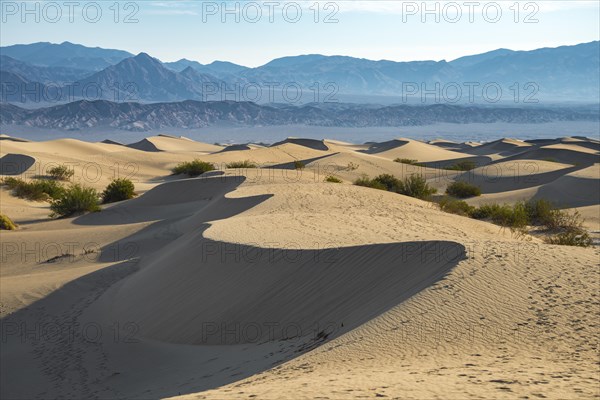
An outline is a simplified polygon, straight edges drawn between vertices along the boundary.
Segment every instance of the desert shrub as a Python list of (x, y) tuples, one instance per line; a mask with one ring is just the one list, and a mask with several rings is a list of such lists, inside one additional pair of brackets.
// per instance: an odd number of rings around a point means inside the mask
[(570, 230), (566, 231), (547, 237), (544, 241), (549, 244), (563, 245), (574, 246), (587, 247), (591, 246), (593, 242), (591, 238), (587, 232), (582, 229), (580, 230)]
[(237, 161), (229, 163), (226, 164), (226, 168), (236, 169), (251, 168), (258, 168), (257, 164), (249, 160), (246, 160), (242, 161)]
[(135, 195), (134, 191), (135, 189), (133, 182), (131, 180), (123, 178), (115, 179), (104, 189), (101, 195), (103, 203), (110, 203), (130, 199), (134, 197)]
[(296, 170), (300, 170), (305, 168), (305, 164), (301, 161), (297, 160), (295, 160), (293, 165)]
[(13, 195), (30, 200), (37, 201), (46, 201), (50, 199), (56, 199), (63, 193), (64, 189), (57, 181), (36, 179), (31, 181), (25, 181), (19, 178), (10, 177), (3, 179), (3, 184), (13, 191)]
[(401, 184), (400, 180), (394, 176), (390, 174), (382, 174), (372, 179), (374, 182), (383, 186), (388, 191), (398, 192)]
[(192, 161), (179, 163), (177, 166), (172, 169), (173, 174), (186, 174), (191, 177), (198, 176), (206, 172), (215, 170), (213, 163), (205, 162), (197, 159)]
[(510, 228), (516, 230), (525, 229), (529, 223), (529, 219), (525, 204), (524, 202), (519, 202), (512, 206), (507, 204), (500, 205), (495, 203), (483, 205), (476, 209), (472, 210), (471, 216), (476, 219), (489, 219), (493, 222), (501, 226)]
[(419, 164), (418, 160), (413, 159), (401, 158), (398, 158), (394, 159), (394, 162), (406, 164), (413, 165), (419, 165)]
[(424, 200), (429, 198), (433, 194), (437, 192), (436, 188), (432, 188), (422, 176), (418, 175), (410, 175), (400, 182), (397, 192), (401, 194), (413, 197)]
[(379, 182), (369, 178), (365, 175), (363, 175), (363, 176), (354, 181), (354, 185), (367, 187), (380, 190), (387, 190), (386, 186)]
[(325, 182), (338, 183), (342, 183), (342, 180), (332, 175), (330, 175), (325, 178)]
[(481, 191), (479, 187), (466, 182), (460, 181), (451, 183), (446, 190), (446, 194), (459, 198), (465, 198), (479, 196), (481, 195)]
[(9, 217), (5, 215), (0, 213), (0, 230), (15, 230), (16, 226)]
[(381, 190), (386, 190), (421, 199), (427, 199), (438, 190), (429, 186), (424, 178), (418, 175), (411, 175), (402, 180), (400, 180), (394, 176), (389, 174), (382, 174), (370, 180), (366, 175), (358, 179), (354, 183), (355, 185), (368, 187)]
[(358, 169), (359, 166), (360, 165), (352, 162), (349, 162), (346, 168), (348, 171), (352, 171)]
[(53, 217), (66, 217), (85, 212), (94, 212), (100, 210), (99, 203), (99, 197), (97, 192), (94, 188), (85, 187), (79, 184), (72, 184), (69, 188), (65, 189), (61, 196), (52, 202), (50, 208), (52, 212), (50, 216)]
[(548, 226), (551, 230), (552, 229), (556, 228), (558, 214), (557, 216), (557, 210), (550, 202), (546, 200), (541, 199), (539, 200), (530, 200), (525, 203), (525, 206), (530, 220), (532, 224)]
[(47, 172), (50, 177), (57, 180), (69, 180), (74, 174), (74, 170), (68, 168), (68, 167), (64, 165), (60, 165), (49, 169)]
[(447, 196), (444, 196), (437, 200), (438, 205), (442, 211), (454, 214), (465, 216), (470, 216), (475, 209), (475, 207), (468, 204), (464, 201), (455, 199)]
[(444, 167), (444, 169), (448, 170), (465, 171), (469, 171), (473, 169), (477, 168), (477, 164), (473, 161), (469, 160), (464, 160), (466, 161), (460, 161), (450, 166)]

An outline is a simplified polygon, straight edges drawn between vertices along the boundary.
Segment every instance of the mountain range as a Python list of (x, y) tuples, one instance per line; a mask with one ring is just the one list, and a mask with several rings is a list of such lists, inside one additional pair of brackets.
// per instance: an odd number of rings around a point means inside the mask
[(252, 102), (214, 101), (205, 102), (189, 100), (181, 102), (143, 104), (134, 102), (112, 102), (103, 100), (91, 101), (82, 100), (46, 108), (26, 109), (10, 104), (4, 104), (0, 109), (0, 126), (19, 125), (29, 127), (69, 130), (83, 130), (91, 128), (117, 129), (131, 131), (146, 131), (170, 128), (194, 129), (212, 126), (263, 126), (302, 125), (348, 127), (391, 127), (427, 125), (437, 123), (493, 123), (497, 122), (520, 123), (538, 123), (579, 120), (595, 121), (599, 120), (599, 112), (595, 107), (559, 108), (477, 107), (473, 106), (441, 105), (416, 106), (406, 105), (384, 106), (368, 106), (338, 103), (333, 107), (318, 103), (294, 106), (284, 104), (274, 105), (260, 105)]
[[(95, 100), (154, 102), (193, 100), (230, 100), (266, 103), (279, 101), (304, 103), (327, 100), (339, 100), (340, 96), (380, 96), (420, 103), (423, 98), (429, 103), (522, 103), (541, 101), (566, 102), (570, 101), (597, 102), (600, 98), (600, 41), (569, 46), (523, 51), (500, 49), (451, 61), (418, 61), (410, 62), (378, 61), (342, 56), (304, 55), (279, 58), (259, 67), (251, 68), (223, 61), (216, 61), (206, 65), (185, 59), (165, 63), (145, 53), (135, 55), (121, 50), (92, 48), (66, 42), (61, 44), (41, 43), (0, 47), (0, 69), (2, 73), (2, 101), (19, 103), (38, 102), (40, 107), (52, 102), (67, 102), (80, 99)], [(23, 95), (23, 86), (60, 90), (59, 97), (41, 96), (43, 101), (36, 101), (31, 94)], [(301, 90), (301, 99), (295, 96)], [(468, 85), (474, 85), (473, 93)], [(497, 98), (498, 89), (502, 94)]]

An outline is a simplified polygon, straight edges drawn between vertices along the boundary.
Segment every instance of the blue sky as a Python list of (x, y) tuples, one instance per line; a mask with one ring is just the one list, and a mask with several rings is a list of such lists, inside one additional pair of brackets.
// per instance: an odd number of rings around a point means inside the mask
[(137, 54), (143, 50), (164, 61), (174, 61), (185, 57), (205, 64), (215, 60), (226, 60), (249, 66), (257, 66), (282, 56), (314, 53), (400, 61), (453, 59), (464, 55), (480, 53), (502, 47), (517, 50), (525, 50), (600, 40), (600, 10), (598, 1), (480, 1), (478, 6), (469, 6), (467, 1), (433, 1), (425, 3), (426, 11), (422, 1), (274, 1), (270, 3), (247, 1), (156, 1), (118, 2), (115, 8), (115, 1), (80, 1), (71, 9), (61, 0), (55, 2), (13, 1), (1, 0), (0, 44), (5, 45), (46, 41), (58, 43), (66, 41), (92, 46), (123, 49)]

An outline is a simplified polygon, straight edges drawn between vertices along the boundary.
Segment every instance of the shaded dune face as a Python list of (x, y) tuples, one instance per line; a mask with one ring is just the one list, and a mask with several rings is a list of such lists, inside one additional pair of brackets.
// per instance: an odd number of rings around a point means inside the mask
[(213, 241), (202, 237), (201, 231), (181, 239), (150, 264), (128, 279), (117, 295), (121, 320), (135, 321), (140, 328), (141, 336), (170, 343), (229, 345), (306, 337), (331, 338), (354, 328), (377, 316), (440, 279), (465, 257), (465, 248), (459, 244), (447, 241), (431, 241), (368, 245), (317, 250), (265, 248)]
[(27, 155), (21, 154), (7, 154), (0, 158), (0, 174), (9, 176), (20, 175), (24, 173), (31, 168), (34, 164), (36, 160), (32, 157)]

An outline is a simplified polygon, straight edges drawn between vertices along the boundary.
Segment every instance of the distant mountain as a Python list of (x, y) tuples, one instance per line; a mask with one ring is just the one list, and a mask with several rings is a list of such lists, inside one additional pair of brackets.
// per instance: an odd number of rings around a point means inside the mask
[(496, 57), (502, 56), (514, 53), (514, 51), (507, 49), (499, 49), (480, 54), (461, 57), (450, 62), (453, 67), (460, 68), (469, 67), (486, 60), (492, 59)]
[[(538, 102), (600, 102), (600, 41), (570, 46), (524, 51), (501, 49), (481, 54), (463, 57), (452, 61), (429, 61), (397, 62), (384, 60), (376, 61), (344, 56), (304, 55), (279, 58), (259, 67), (250, 68), (219, 60), (207, 65), (185, 59), (170, 63), (163, 63), (145, 53), (135, 56), (115, 50), (93, 49), (65, 42), (59, 45), (43, 43), (2, 47), (3, 55), (7, 50), (12, 58), (23, 61), (21, 65), (9, 60), (7, 70), (31, 81), (48, 82), (48, 77), (55, 76), (65, 78), (76, 74), (73, 68), (85, 62), (74, 60), (84, 54), (92, 61), (101, 55), (108, 66), (66, 88), (66, 92), (75, 94), (69, 101), (77, 98), (143, 102), (197, 100), (227, 100), (288, 103), (299, 86), (302, 96), (298, 103), (333, 101), (343, 96), (357, 102), (365, 102), (378, 96), (398, 99), (387, 103), (397, 102), (410, 103), (483, 104), (487, 105), (517, 103), (527, 105)], [(36, 60), (50, 62), (49, 58), (70, 64), (69, 70), (41, 70), (31, 64)], [(226, 88), (227, 92), (222, 91), (206, 96), (206, 84), (212, 87)], [(87, 93), (83, 89), (100, 88), (101, 96)], [(50, 57), (48, 47), (57, 51)], [(292, 86), (291, 93), (284, 91)]]
[(123, 50), (105, 49), (97, 47), (93, 48), (67, 42), (56, 44), (45, 42), (38, 42), (38, 43), (0, 47), (0, 55), (5, 55), (34, 65), (56, 67), (66, 67), (70, 68), (97, 71), (119, 62), (134, 55)]
[(145, 53), (141, 53), (136, 56), (128, 58), (118, 63), (77, 82), (69, 87), (65, 92), (73, 94), (75, 98), (96, 98), (119, 101), (175, 101), (183, 99), (194, 99), (201, 100), (206, 82), (214, 82), (217, 86), (220, 82), (212, 76), (200, 73), (189, 67), (180, 73), (168, 69), (158, 60)]
[(29, 110), (10, 105), (0, 107), (0, 124), (4, 126), (11, 125), (68, 130), (81, 130), (91, 128), (109, 128), (133, 131), (144, 131), (169, 128), (196, 129), (215, 125), (248, 126), (293, 125), (299, 124), (321, 126), (359, 127), (396, 126), (418, 126), (444, 122), (455, 123), (488, 123), (501, 122), (524, 123), (538, 123), (565, 120), (599, 120), (599, 112), (595, 109), (561, 109), (489, 107), (469, 107), (450, 105), (411, 106), (403, 105), (383, 107), (360, 107), (353, 105), (324, 108), (315, 105), (278, 107), (263, 106), (248, 102), (219, 101), (215, 102), (191, 101), (147, 104), (133, 103), (118, 103), (107, 101), (79, 101), (51, 107)]
[(40, 82), (46, 84), (61, 85), (65, 83), (70, 83), (91, 74), (89, 70), (76, 69), (67, 67), (46, 67), (33, 65), (4, 55), (0, 55), (0, 70), (17, 74), (30, 81)]

